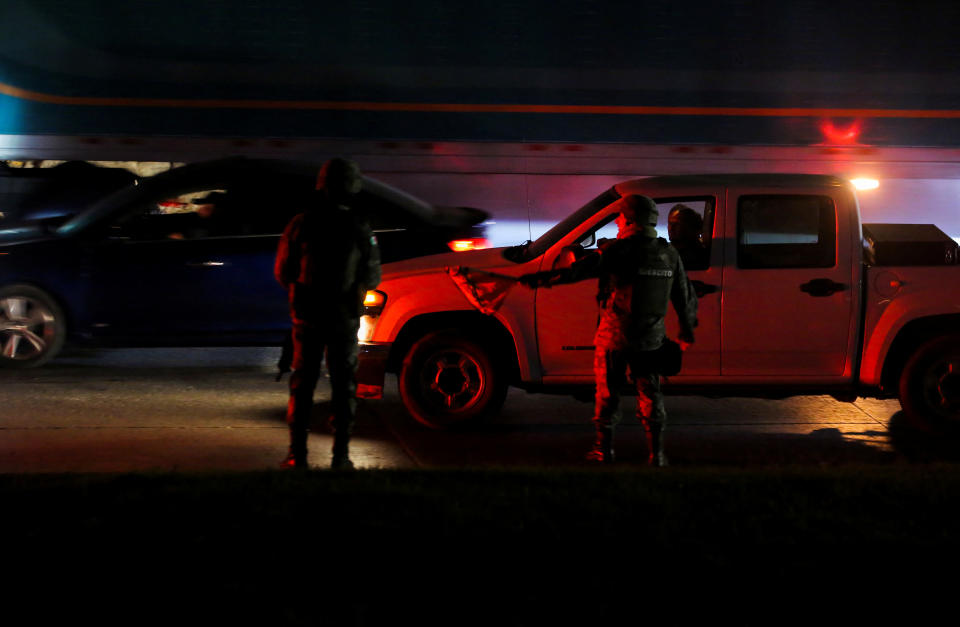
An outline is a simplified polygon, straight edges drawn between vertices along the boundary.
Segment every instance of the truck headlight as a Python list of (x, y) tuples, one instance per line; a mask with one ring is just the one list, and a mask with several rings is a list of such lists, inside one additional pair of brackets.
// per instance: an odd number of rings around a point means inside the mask
[(379, 316), (382, 311), (386, 301), (386, 294), (376, 290), (370, 290), (366, 292), (363, 304), (363, 316)]

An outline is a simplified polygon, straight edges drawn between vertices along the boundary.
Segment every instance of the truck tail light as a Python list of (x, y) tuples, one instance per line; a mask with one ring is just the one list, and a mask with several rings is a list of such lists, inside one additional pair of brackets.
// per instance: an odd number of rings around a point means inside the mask
[(448, 246), (455, 252), (462, 252), (472, 250), (476, 250), (485, 249), (490, 247), (490, 242), (485, 238), (468, 238), (449, 241)]
[(184, 212), (188, 207), (188, 203), (179, 201), (174, 199), (169, 199), (158, 202), (157, 205), (161, 210), (170, 213)]

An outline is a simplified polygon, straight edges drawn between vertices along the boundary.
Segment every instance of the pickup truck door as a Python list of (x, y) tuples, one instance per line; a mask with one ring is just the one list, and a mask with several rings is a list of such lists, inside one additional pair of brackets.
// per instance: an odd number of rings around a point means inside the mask
[(809, 190), (731, 190), (727, 192), (722, 312), (722, 351), (721, 368), (723, 376), (801, 376), (826, 378), (843, 376), (848, 349), (855, 297), (849, 211), (840, 198), (831, 196), (829, 191), (813, 192)]
[[(599, 313), (596, 301), (597, 279), (588, 279), (578, 283), (536, 289), (536, 320), (539, 351), (544, 383), (593, 383), (593, 344)], [(687, 277), (707, 292), (699, 300), (696, 343), (685, 355), (682, 373), (670, 380), (682, 380), (686, 378), (715, 377), (720, 374), (720, 309), (723, 247), (718, 244), (710, 247), (709, 267), (690, 270)], [(667, 236), (667, 219), (670, 208), (679, 202), (691, 207), (705, 216), (705, 240), (709, 243), (722, 227), (719, 190), (699, 190), (693, 194), (655, 198), (660, 214), (657, 228), (663, 238)], [(563, 246), (583, 242), (587, 248), (596, 248), (595, 239), (616, 237), (615, 214), (605, 208), (565, 238), (544, 255), (542, 270), (550, 268)], [(676, 339), (679, 328), (676, 314), (671, 305), (667, 318), (667, 335)]]

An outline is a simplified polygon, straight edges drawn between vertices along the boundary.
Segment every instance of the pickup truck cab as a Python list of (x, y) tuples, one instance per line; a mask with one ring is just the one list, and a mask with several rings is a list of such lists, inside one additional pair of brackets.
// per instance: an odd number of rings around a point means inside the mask
[[(829, 394), (850, 402), (860, 396), (898, 397), (909, 418), (928, 428), (960, 427), (960, 269), (956, 265), (956, 243), (945, 237), (943, 264), (879, 266), (866, 247), (856, 194), (850, 182), (823, 175), (754, 174), (654, 177), (626, 181), (609, 188), (533, 242), (521, 246), (419, 258), (385, 265), (376, 306), (367, 311), (361, 331), (361, 390), (374, 397), (381, 391), (385, 371), (397, 372), (404, 405), (417, 420), (431, 426), (445, 426), (494, 412), (503, 404), (508, 384), (531, 391), (591, 395), (593, 336), (597, 321), (596, 280), (532, 290), (489, 273), (512, 276), (550, 269), (571, 254), (595, 247), (601, 238), (616, 236), (612, 203), (626, 194), (644, 194), (658, 203), (661, 234), (671, 207), (681, 202), (703, 216), (702, 240), (708, 252), (708, 263), (686, 269), (700, 299), (696, 343), (685, 354), (682, 372), (664, 382), (667, 393), (778, 397), (806, 394)], [(475, 309), (450, 275), (462, 265), (478, 290), (501, 294), (498, 308), (489, 315)], [(667, 320), (668, 336), (676, 337), (678, 325), (672, 308)]]

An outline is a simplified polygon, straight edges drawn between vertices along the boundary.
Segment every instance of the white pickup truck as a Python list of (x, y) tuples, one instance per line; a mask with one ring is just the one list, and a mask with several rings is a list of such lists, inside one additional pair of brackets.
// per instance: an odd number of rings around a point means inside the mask
[[(687, 271), (700, 297), (696, 344), (685, 354), (682, 372), (665, 381), (665, 392), (736, 396), (781, 397), (806, 394), (828, 394), (849, 402), (861, 396), (898, 397), (908, 417), (926, 429), (960, 428), (960, 268), (956, 265), (956, 243), (934, 227), (875, 225), (883, 237), (870, 237), (872, 225), (862, 226), (857, 198), (851, 183), (834, 177), (817, 175), (754, 174), (655, 177), (625, 181), (607, 190), (537, 239), (522, 246), (425, 257), (384, 265), (384, 278), (362, 322), (359, 382), (362, 397), (381, 395), (385, 372), (397, 372), (404, 405), (418, 421), (437, 428), (493, 413), (501, 407), (510, 384), (534, 392), (555, 392), (583, 396), (592, 395), (592, 340), (598, 316), (595, 280), (532, 290), (503, 280), (506, 296), (492, 315), (477, 311), (451, 277), (450, 268), (461, 267), (513, 276), (549, 269), (572, 252), (593, 247), (600, 238), (616, 236), (611, 203), (626, 194), (643, 194), (657, 201), (662, 234), (669, 209), (680, 202), (703, 216), (702, 240), (709, 252), (709, 263)], [(678, 324), (671, 309), (667, 322), (668, 334), (675, 338)]]

